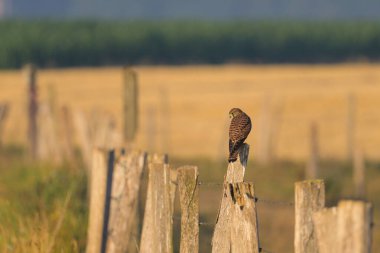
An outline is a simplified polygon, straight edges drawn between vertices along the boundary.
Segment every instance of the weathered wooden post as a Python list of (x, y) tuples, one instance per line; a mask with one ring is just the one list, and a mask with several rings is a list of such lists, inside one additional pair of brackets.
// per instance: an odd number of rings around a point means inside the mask
[(338, 214), (336, 206), (331, 208), (324, 208), (319, 211), (314, 212), (313, 216), (314, 230), (316, 235), (318, 247), (318, 253), (329, 253), (334, 252), (338, 253), (337, 228), (337, 221)]
[(3, 131), (6, 118), (8, 114), (9, 109), (9, 105), (6, 103), (2, 103), (4, 104), (0, 104), (0, 148), (2, 147), (3, 141)]
[(38, 93), (37, 88), (36, 77), (37, 71), (35, 66), (30, 64), (30, 65), (25, 66), (26, 80), (27, 84), (28, 102), (28, 137), (30, 153), (33, 160), (37, 158), (38, 140), (37, 120), (38, 106), (37, 95)]
[(88, 121), (84, 113), (80, 111), (75, 111), (73, 117), (74, 115), (74, 125), (75, 129), (78, 139), (82, 157), (87, 169), (90, 171), (92, 167), (92, 164), (91, 166), (93, 160), (91, 156), (92, 148), (93, 148), (90, 130)]
[(152, 106), (149, 106), (146, 111), (145, 116), (146, 121), (145, 136), (146, 147), (148, 148), (148, 151), (153, 151), (157, 149), (158, 148), (156, 144), (157, 140), (157, 113), (156, 109)]
[(137, 130), (138, 126), (138, 86), (137, 73), (133, 70), (125, 67), (123, 71), (124, 75), (124, 90), (123, 94), (124, 108), (124, 140), (127, 144), (134, 140)]
[(104, 253), (106, 249), (110, 209), (111, 192), (112, 184), (114, 161), (114, 151), (107, 151), (100, 149), (94, 149), (93, 156), (93, 161), (92, 165), (93, 167), (90, 174), (90, 195), (88, 235), (86, 253)]
[(195, 253), (199, 252), (199, 199), (198, 172), (198, 168), (195, 166), (185, 166), (178, 169), (178, 177), (177, 177), (179, 193), (181, 210), (181, 229), (180, 252), (183, 253)]
[(270, 162), (272, 158), (272, 123), (271, 96), (268, 94), (263, 97), (262, 104), (259, 121), (259, 132), (258, 141), (257, 160), (262, 163), (266, 164)]
[(56, 86), (50, 83), (47, 88), (48, 88), (48, 98), (47, 102), (51, 111), (52, 116), (55, 120), (57, 117), (57, 93)]
[(366, 193), (365, 174), (365, 163), (362, 151), (360, 148), (356, 148), (355, 151), (353, 159), (353, 178), (355, 193), (355, 197), (360, 198), (364, 198)]
[(347, 100), (348, 104), (347, 109), (347, 123), (346, 121), (347, 129), (347, 159), (351, 161), (353, 157), (355, 148), (356, 126), (355, 122), (356, 118), (356, 96), (353, 94), (349, 94)]
[(254, 253), (260, 252), (259, 236), (258, 227), (258, 221), (256, 207), (256, 200), (253, 183), (240, 182), (236, 183), (230, 184), (230, 191), (232, 199), (236, 201), (233, 206), (233, 211), (231, 231), (231, 252)]
[(72, 115), (70, 109), (66, 106), (62, 106), (64, 107), (61, 107), (60, 115), (61, 127), (61, 136), (60, 140), (62, 144), (62, 149), (65, 159), (70, 162), (74, 160), (74, 154), (73, 133), (73, 128)]
[(340, 201), (338, 205), (337, 235), (338, 241), (338, 253), (370, 253), (372, 240), (371, 235), (371, 226), (373, 217), (372, 208), (372, 204), (361, 201), (352, 201), (346, 200), (344, 201)]
[(345, 200), (339, 202), (338, 207), (329, 208), (325, 208), (314, 213), (313, 218), (319, 249), (319, 253), (328, 253), (332, 252), (341, 253), (370, 253), (372, 240), (371, 236), (371, 226), (373, 217), (371, 204), (361, 201), (355, 201)]
[(229, 163), (226, 176), (225, 177), (224, 188), (219, 212), (216, 223), (212, 241), (212, 252), (217, 253), (257, 253), (260, 251), (257, 216), (254, 189), (254, 188), (252, 183), (243, 182), (249, 151), (249, 146), (245, 143), (240, 150), (239, 159), (233, 163)]
[(38, 142), (37, 155), (39, 160), (50, 160), (58, 164), (62, 161), (62, 152), (60, 143), (58, 141), (58, 133), (56, 127), (56, 123), (53, 117), (52, 113), (52, 109), (48, 103), (40, 103), (39, 108), (38, 117)]
[(323, 180), (306, 180), (308, 181), (296, 182), (295, 185), (295, 242), (294, 240), (295, 253), (318, 253), (318, 247), (312, 218), (313, 216), (313, 212), (321, 210), (325, 205), (325, 188)]
[(142, 176), (145, 160), (145, 154), (140, 152), (129, 152), (126, 154), (121, 156), (115, 164), (112, 187), (111, 201), (110, 220), (108, 230), (107, 253), (121, 253), (128, 252), (129, 243), (133, 241), (131, 239), (134, 226), (138, 226), (136, 216), (138, 205), (138, 200)]
[(157, 163), (149, 164), (149, 179), (143, 227), (140, 245), (140, 253), (149, 253), (153, 250), (156, 252), (169, 253), (173, 252), (172, 236), (173, 212), (173, 203), (174, 197), (172, 196), (173, 188), (171, 181), (171, 171), (168, 164)]
[(309, 179), (316, 179), (318, 176), (319, 151), (318, 142), (318, 130), (317, 125), (314, 121), (311, 125), (310, 130), (310, 153), (309, 162), (306, 168), (306, 178)]
[(161, 144), (160, 148), (161, 152), (169, 152), (170, 148), (170, 135), (171, 131), (170, 126), (171, 128), (170, 119), (171, 121), (170, 113), (170, 109), (169, 98), (168, 94), (167, 89), (161, 87), (159, 91), (160, 99), (160, 126), (161, 140)]

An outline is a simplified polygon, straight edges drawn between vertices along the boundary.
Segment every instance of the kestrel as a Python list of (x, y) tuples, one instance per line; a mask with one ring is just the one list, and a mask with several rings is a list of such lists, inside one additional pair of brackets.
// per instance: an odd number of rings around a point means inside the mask
[(233, 162), (237, 160), (238, 153), (240, 148), (249, 134), (251, 130), (251, 122), (250, 117), (241, 110), (242, 109), (236, 108), (232, 108), (229, 113), (231, 119), (232, 118), (229, 130), (229, 157), (228, 162)]

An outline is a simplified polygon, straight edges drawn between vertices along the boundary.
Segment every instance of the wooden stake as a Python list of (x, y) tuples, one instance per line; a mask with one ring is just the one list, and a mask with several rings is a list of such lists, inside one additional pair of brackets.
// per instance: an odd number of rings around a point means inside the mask
[(158, 126), (157, 119), (157, 112), (155, 107), (151, 106), (149, 106), (146, 111), (146, 125), (145, 132), (146, 142), (146, 146), (150, 152), (157, 150), (156, 139), (157, 141), (157, 124)]
[(93, 146), (92, 143), (89, 125), (84, 113), (80, 111), (76, 111), (74, 114), (74, 125), (76, 132), (83, 159), (87, 169), (89, 170), (93, 167), (92, 164), (91, 154)]
[(351, 161), (353, 158), (355, 146), (356, 128), (355, 120), (356, 118), (356, 96), (353, 94), (349, 94), (348, 97), (347, 121), (347, 159)]
[(266, 164), (270, 162), (272, 158), (272, 121), (272, 115), (271, 96), (267, 93), (263, 98), (259, 121), (259, 132), (258, 141), (257, 160), (262, 163)]
[(199, 252), (199, 198), (198, 175), (198, 168), (195, 166), (185, 166), (178, 169), (178, 186), (180, 199), (181, 211), (181, 230), (180, 253), (194, 253)]
[(173, 222), (172, 217), (172, 209), (173, 211), (171, 193), (170, 170), (169, 166), (165, 164), (149, 164), (149, 178), (147, 198), (145, 210), (144, 221), (140, 246), (140, 253), (149, 253), (153, 250), (155, 252), (170, 253), (173, 251), (172, 236), (172, 226)]
[(3, 131), (5, 123), (5, 121), (7, 117), (9, 109), (9, 105), (6, 103), (2, 104), (0, 104), (0, 148), (2, 147), (3, 141)]
[(365, 174), (365, 162), (363, 156), (362, 150), (356, 147), (353, 162), (353, 178), (355, 193), (355, 197), (360, 198), (364, 198), (366, 193)]
[(163, 87), (161, 87), (159, 91), (160, 103), (160, 126), (161, 144), (160, 148), (161, 152), (169, 152), (170, 148), (170, 143), (171, 124), (170, 109), (169, 98), (167, 90)]
[(254, 187), (252, 183), (240, 182), (242, 183), (236, 183), (230, 184), (230, 191), (232, 194), (232, 200), (235, 200), (232, 210), (231, 243), (231, 253), (256, 253), (260, 252), (259, 238), (258, 227), (258, 223), (255, 199)]
[(313, 212), (321, 210), (325, 205), (325, 188), (323, 180), (309, 180), (307, 181), (297, 182), (295, 185), (295, 239), (294, 243), (295, 249), (295, 253), (318, 253), (318, 247), (312, 218)]
[(58, 140), (58, 133), (56, 127), (56, 122), (52, 114), (52, 109), (48, 103), (41, 103), (39, 107), (38, 120), (38, 146), (37, 151), (38, 159), (47, 161), (48, 160), (52, 161), (57, 164), (62, 163), (62, 153), (61, 146)]
[(247, 164), (249, 152), (249, 145), (245, 143), (244, 143), (240, 149), (239, 154), (237, 161), (228, 164), (227, 173), (225, 177), (225, 182), (231, 183), (238, 182), (243, 182), (244, 180), (245, 171)]
[(95, 149), (93, 153), (93, 167), (90, 174), (90, 201), (89, 216), (88, 235), (86, 253), (96, 253), (105, 252), (107, 237), (109, 213), (110, 201), (110, 195), (112, 184), (112, 177), (114, 153), (99, 149)]
[(338, 221), (337, 223), (338, 253), (371, 253), (371, 244), (372, 240), (371, 235), (371, 227), (373, 215), (372, 205), (368, 203), (361, 201), (351, 201), (348, 200), (344, 201), (340, 201), (338, 205)]
[(132, 142), (134, 139), (137, 131), (138, 125), (138, 85), (137, 74), (135, 71), (128, 68), (124, 68), (124, 91), (123, 95), (124, 107), (124, 140), (127, 142)]
[(319, 211), (313, 213), (313, 217), (314, 229), (315, 229), (318, 247), (318, 253), (329, 253), (334, 252), (338, 253), (337, 234), (337, 221), (338, 214), (336, 206), (331, 208), (325, 208)]
[(241, 252), (254, 253), (259, 252), (259, 240), (256, 207), (253, 184), (243, 182), (249, 151), (249, 145), (245, 144), (240, 150), (239, 157), (237, 161), (228, 165), (227, 173), (225, 179), (223, 194), (212, 240), (212, 252), (219, 253)]
[(35, 65), (25, 65), (26, 78), (28, 93), (28, 136), (30, 152), (32, 159), (37, 159), (38, 141), (37, 119), (38, 107), (37, 94), (36, 73), (37, 71)]
[(73, 133), (73, 126), (72, 117), (70, 109), (66, 106), (62, 106), (60, 113), (61, 131), (61, 137), (62, 149), (64, 156), (67, 161), (72, 162), (74, 159), (74, 154)]
[[(136, 222), (136, 217), (138, 205), (138, 199), (145, 158), (145, 154), (137, 152), (132, 152), (120, 157), (120, 158), (115, 164), (113, 177), (111, 205), (110, 220), (108, 231), (107, 253), (123, 253), (128, 251), (129, 243), (135, 240), (127, 240), (133, 236), (138, 236), (132, 234), (132, 231)], [(138, 240), (138, 237), (133, 239)]]
[(306, 178), (309, 179), (316, 179), (318, 176), (318, 168), (319, 158), (318, 137), (318, 130), (317, 125), (314, 121), (311, 125), (310, 130), (310, 154), (308, 166), (306, 168)]

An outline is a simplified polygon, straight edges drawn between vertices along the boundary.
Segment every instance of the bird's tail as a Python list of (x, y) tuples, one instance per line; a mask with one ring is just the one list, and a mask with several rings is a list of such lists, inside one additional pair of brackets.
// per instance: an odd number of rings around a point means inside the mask
[(238, 150), (234, 151), (236, 152), (230, 154), (228, 160), (229, 163), (234, 162), (237, 160), (238, 154)]
[(235, 162), (237, 159), (239, 152), (240, 148), (244, 142), (245, 138), (234, 143), (230, 141), (229, 144), (229, 151), (230, 151), (228, 160), (229, 164), (231, 162)]

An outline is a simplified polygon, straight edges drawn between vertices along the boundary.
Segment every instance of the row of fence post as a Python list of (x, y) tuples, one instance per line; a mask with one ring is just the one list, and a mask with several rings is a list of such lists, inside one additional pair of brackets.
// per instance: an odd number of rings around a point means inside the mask
[[(259, 162), (264, 163), (268, 163), (276, 157), (274, 153), (277, 137), (282, 120), (282, 107), (280, 103), (274, 105), (272, 97), (268, 94), (263, 97), (260, 116), (258, 120), (258, 145), (256, 157)], [(125, 67), (123, 70), (123, 90), (122, 94), (123, 106), (123, 139), (127, 144), (134, 140), (138, 127), (138, 100), (139, 96), (138, 75), (133, 69)], [(37, 151), (39, 143), (38, 135), (39, 133), (38, 129), (41, 124), (38, 123), (39, 105), (38, 95), (37, 68), (31, 64), (24, 68), (28, 90), (28, 135), (30, 151), (32, 157), (37, 158), (38, 156)], [(355, 141), (356, 137), (356, 114), (357, 100), (355, 94), (348, 94), (347, 97), (346, 137), (347, 141), (347, 156), (348, 160), (354, 159), (357, 145)], [(310, 178), (317, 178), (316, 171), (318, 152), (318, 139), (317, 125), (314, 121), (311, 125), (311, 144), (310, 165), (306, 175)], [(162, 102), (162, 113), (167, 114), (169, 109), (167, 102), (167, 95), (165, 90), (161, 90), (160, 94)], [(55, 97), (53, 86), (50, 86), (49, 92), (50, 96), (48, 104), (51, 108), (54, 103)], [(154, 120), (154, 115), (149, 115), (148, 120)], [(147, 127), (154, 127), (154, 122), (150, 122)], [(169, 137), (165, 131), (166, 138), (162, 141), (165, 142)], [(150, 110), (147, 114), (153, 114), (154, 112)], [(151, 128), (146, 132), (154, 132)]]
[[(350, 161), (352, 165), (352, 181), (354, 186), (353, 189), (353, 195), (357, 198), (364, 198), (366, 193), (366, 174), (365, 159), (363, 151), (359, 146), (354, 147), (356, 148), (350, 149), (350, 153), (352, 153), (352, 158)], [(308, 162), (305, 168), (305, 179), (315, 179), (319, 177), (321, 173), (320, 170), (319, 144), (318, 137), (319, 135), (318, 126), (314, 121), (310, 127), (310, 153)]]
[(295, 188), (295, 238), (294, 245), (296, 253), (312, 252), (319, 253), (335, 252), (340, 253), (367, 253), (371, 252), (372, 220), (372, 204), (363, 201), (347, 200), (343, 200), (339, 202), (337, 207), (325, 208), (325, 188), (323, 180), (309, 180), (296, 183)]
[[(90, 208), (87, 253), (117, 253), (125, 252), (132, 246), (136, 252), (173, 252), (173, 224), (175, 192), (178, 186), (181, 217), (180, 253), (199, 252), (199, 174), (197, 166), (184, 166), (174, 169), (168, 164), (167, 157), (153, 156), (146, 157), (145, 153), (129, 151), (125, 152), (115, 151), (108, 152), (97, 148), (94, 152), (92, 169), (90, 171)], [(307, 180), (295, 183), (295, 225), (294, 248), (296, 253), (323, 253), (327, 252), (348, 253), (370, 253), (371, 247), (372, 205), (364, 201), (341, 200), (336, 207), (325, 208), (325, 186), (323, 180)], [(214, 229), (212, 241), (212, 252), (224, 253), (257, 253), (261, 251), (259, 232), (259, 217), (256, 205), (257, 200), (253, 183), (243, 181), (248, 158), (249, 146), (245, 144), (241, 150), (238, 161), (229, 164), (223, 185), (223, 191), (219, 210)], [(148, 170), (148, 181), (143, 221), (138, 214), (138, 207), (143, 171), (147, 166)], [(141, 235), (137, 232), (138, 224), (142, 224)]]
[[(119, 138), (118, 134), (115, 129), (115, 123), (113, 117), (107, 114), (97, 112), (89, 117), (80, 111), (71, 112), (68, 106), (63, 106), (58, 118), (56, 114), (56, 101), (57, 97), (53, 85), (49, 85), (49, 98), (47, 102), (42, 102), (39, 98), (38, 71), (36, 65), (30, 64), (25, 66), (23, 71), (26, 77), (27, 95), (27, 108), (28, 128), (27, 132), (30, 157), (35, 160), (53, 160), (59, 163), (64, 160), (69, 161), (73, 161), (73, 132), (75, 131), (78, 137), (78, 142), (82, 152), (83, 159), (87, 167), (91, 167), (91, 155), (93, 147), (101, 146), (106, 148), (121, 146), (123, 141), (115, 141), (116, 139), (122, 140), (126, 143), (131, 143), (135, 137), (137, 131), (138, 113), (138, 82), (136, 72), (128, 68), (124, 68), (123, 73), (124, 77), (123, 90), (123, 104), (124, 127), (123, 132), (124, 138)], [(1, 143), (1, 133), (6, 111), (0, 105), (0, 145)]]

